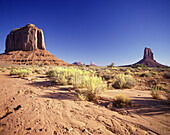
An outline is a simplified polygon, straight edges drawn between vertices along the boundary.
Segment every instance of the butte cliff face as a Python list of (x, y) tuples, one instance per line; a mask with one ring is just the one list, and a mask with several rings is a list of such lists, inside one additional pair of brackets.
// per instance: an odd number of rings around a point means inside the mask
[(8, 36), (7, 35), (6, 42), (6, 48), (5, 52), (7, 53), (7, 52), (19, 50), (26, 51), (34, 51), (38, 49), (40, 49), (45, 50), (45, 46), (44, 39), (43, 31), (40, 29), (39, 29), (32, 24), (27, 24), (26, 26), (21, 28), (12, 30)]
[(148, 67), (152, 67), (165, 66), (159, 63), (155, 61), (157, 60), (154, 60), (153, 54), (151, 49), (149, 48), (145, 48), (144, 50), (144, 54), (143, 59), (138, 62), (132, 65), (141, 64), (146, 65)]
[(144, 55), (143, 59), (150, 59), (154, 60), (152, 50), (149, 48), (145, 48), (144, 51)]
[(69, 64), (60, 59), (59, 59), (53, 55), (49, 52), (45, 50), (45, 46), (44, 39), (43, 31), (40, 29), (39, 29), (32, 24), (27, 24), (26, 26), (16, 29), (12, 30), (6, 39), (6, 47), (5, 52), (4, 54), (0, 54), (0, 61), (4, 61), (8, 63), (8, 62), (14, 64), (23, 64), (30, 65), (34, 64), (36, 65), (40, 64), (53, 65), (69, 65)]

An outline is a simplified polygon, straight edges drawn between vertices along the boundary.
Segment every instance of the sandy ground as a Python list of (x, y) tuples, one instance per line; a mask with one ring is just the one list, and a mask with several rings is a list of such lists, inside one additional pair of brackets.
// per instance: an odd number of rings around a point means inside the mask
[(10, 76), (8, 72), (0, 72), (0, 135), (24, 135), (28, 134), (35, 135), (64, 135), (62, 134), (71, 135), (96, 135), (100, 134), (104, 135), (119, 134), (126, 135), (135, 134), (143, 135), (150, 134), (159, 134), (166, 135), (170, 134), (170, 106), (162, 101), (151, 99), (150, 91), (144, 90), (109, 90), (101, 96), (108, 97), (112, 97), (118, 94), (124, 94), (130, 97), (134, 106), (122, 109), (117, 109), (113, 111), (106, 108), (104, 104), (98, 104), (90, 102), (85, 101), (81, 101), (77, 98), (75, 90), (68, 91), (65, 87), (61, 87), (54, 85), (50, 82), (48, 78), (39, 75), (39, 79), (33, 81), (28, 79), (28, 80)]

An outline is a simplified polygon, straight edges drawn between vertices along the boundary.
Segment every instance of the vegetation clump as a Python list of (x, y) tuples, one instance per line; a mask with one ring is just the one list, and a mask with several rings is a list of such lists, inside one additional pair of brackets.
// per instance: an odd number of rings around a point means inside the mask
[(112, 67), (110, 68), (114, 67), (114, 63), (113, 62), (109, 65), (106, 66), (108, 67)]
[(130, 69), (128, 69), (125, 71), (125, 75), (132, 75), (132, 71), (131, 73)]
[(27, 76), (32, 74), (32, 71), (28, 69), (23, 69), (17, 68), (19, 69), (14, 68), (12, 70), (11, 68), (10, 75), (18, 75), (20, 77), (27, 77)]
[(161, 99), (160, 95), (161, 97), (160, 92), (160, 91), (158, 87), (153, 87), (152, 90), (151, 94), (154, 99)]
[(115, 98), (113, 105), (119, 108), (131, 106), (131, 102), (129, 98), (123, 95), (116, 95)]
[(58, 67), (54, 69), (49, 71), (48, 74), (49, 76), (54, 78), (56, 83), (61, 85), (65, 85), (69, 84), (73, 85), (74, 88), (83, 88), (86, 90), (84, 91), (80, 91), (78, 95), (79, 96), (81, 100), (86, 100), (90, 101), (94, 100), (97, 96), (97, 95), (106, 90), (106, 85), (103, 81), (102, 78), (98, 77), (93, 74), (93, 72), (86, 71), (71, 67), (70, 68)]
[(134, 64), (136, 65), (131, 65), (132, 68), (139, 68), (139, 67), (143, 68), (147, 68), (147, 66), (142, 64)]
[(141, 74), (140, 77), (151, 77), (153, 75), (149, 72), (145, 72)]
[(163, 76), (165, 76), (163, 77), (169, 79), (170, 77), (170, 72), (165, 72)]
[(114, 84), (113, 83), (113, 87), (117, 89), (126, 88), (131, 88), (135, 86), (135, 82), (136, 82), (134, 78), (132, 77), (134, 76), (122, 74), (117, 74), (116, 76), (116, 80)]

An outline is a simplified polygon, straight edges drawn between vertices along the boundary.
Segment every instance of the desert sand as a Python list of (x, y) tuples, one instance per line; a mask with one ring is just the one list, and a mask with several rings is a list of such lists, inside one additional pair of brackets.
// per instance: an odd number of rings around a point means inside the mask
[(96, 135), (100, 134), (104, 135), (119, 134), (137, 134), (141, 135), (152, 134), (157, 134), (166, 135), (170, 134), (170, 108), (168, 104), (160, 100), (156, 100), (151, 97), (150, 91), (144, 90), (109, 90), (103, 94), (101, 96), (107, 99), (111, 98), (118, 93), (127, 95), (132, 101), (132, 107), (120, 109), (111, 110), (106, 107), (104, 103), (99, 103), (84, 101), (80, 101), (76, 94), (75, 90), (71, 89), (70, 86), (57, 86), (54, 84), (44, 75), (39, 76), (37, 80), (32, 80), (28, 78), (19, 78), (15, 76), (9, 76), (9, 69), (4, 72), (0, 72), (0, 135), (24, 135), (28, 134), (35, 135), (64, 135), (62, 134), (71, 135)]

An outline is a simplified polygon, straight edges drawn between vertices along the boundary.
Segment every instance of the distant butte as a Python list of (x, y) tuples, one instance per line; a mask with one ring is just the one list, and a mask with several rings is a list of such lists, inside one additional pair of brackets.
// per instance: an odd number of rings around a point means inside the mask
[(6, 39), (6, 46), (5, 53), (1, 54), (0, 55), (0, 61), (4, 61), (8, 63), (16, 64), (35, 65), (43, 64), (50, 65), (69, 65), (71, 64), (67, 63), (51, 54), (51, 53), (45, 50), (46, 49), (44, 41), (44, 38), (43, 31), (35, 26), (34, 24), (27, 24), (26, 26), (16, 29), (12, 30)]
[(133, 66), (138, 64), (142, 64), (148, 67), (160, 67), (158, 66), (163, 67), (164, 67), (166, 66), (159, 63), (155, 61), (157, 60), (154, 60), (153, 54), (151, 49), (149, 48), (145, 48), (144, 50), (144, 54), (143, 59), (134, 64), (130, 65), (123, 66), (125, 67), (129, 67), (133, 65)]

